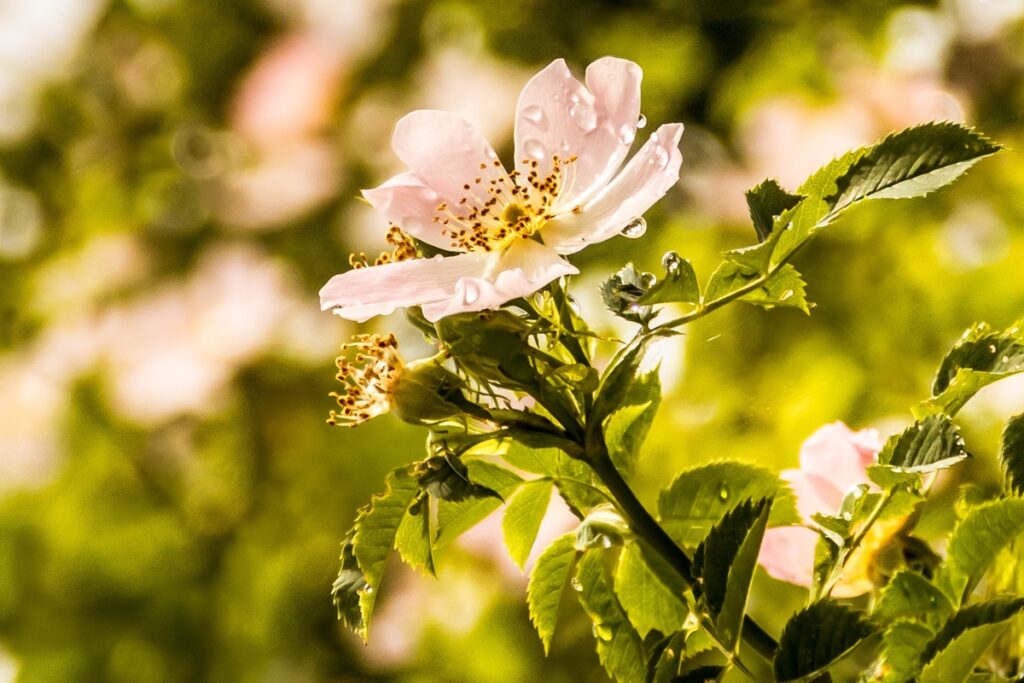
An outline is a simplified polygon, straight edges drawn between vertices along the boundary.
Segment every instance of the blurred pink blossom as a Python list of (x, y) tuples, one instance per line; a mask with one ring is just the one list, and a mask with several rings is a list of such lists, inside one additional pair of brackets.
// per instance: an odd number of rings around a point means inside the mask
[[(619, 172), (638, 129), (641, 69), (633, 62), (607, 57), (594, 62), (587, 68), (586, 87), (574, 78), (563, 60), (555, 60), (524, 87), (517, 108), (514, 171), (507, 172), (491, 146), (471, 124), (453, 113), (431, 110), (414, 111), (397, 123), (391, 147), (409, 169), (363, 195), (383, 215), (407, 234), (457, 255), (384, 262), (334, 276), (321, 291), (321, 307), (356, 322), (393, 312), (396, 308), (419, 305), (429, 321), (459, 312), (485, 310), (531, 293), (559, 277), (579, 272), (562, 257), (617, 235), (677, 183), (682, 158), (678, 148), (682, 124), (667, 124), (658, 129), (623, 169)], [(530, 239), (542, 231), (543, 242)]]
[[(866, 474), (866, 468), (873, 463), (883, 444), (876, 429), (866, 429), (854, 432), (840, 421), (820, 428), (802, 444), (799, 456), (800, 468), (782, 471), (781, 477), (788, 482), (796, 495), (798, 511), (806, 525), (813, 524), (812, 516), (816, 514), (834, 515), (838, 513), (844, 497), (852, 488), (864, 484), (873, 487)], [(767, 529), (759, 556), (759, 562), (772, 577), (798, 585), (810, 586), (813, 578), (814, 552), (819, 534), (806, 526), (789, 526)], [(860, 594), (867, 589), (861, 582), (840, 581), (832, 594), (841, 597)]]

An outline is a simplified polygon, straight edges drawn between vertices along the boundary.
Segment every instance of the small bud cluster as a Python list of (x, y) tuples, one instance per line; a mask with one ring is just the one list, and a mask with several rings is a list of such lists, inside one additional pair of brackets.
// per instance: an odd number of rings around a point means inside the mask
[(343, 384), (345, 390), (329, 394), (338, 402), (339, 410), (332, 410), (327, 421), (332, 426), (354, 427), (390, 410), (394, 388), (405, 366), (397, 352), (397, 341), (394, 335), (363, 334), (354, 336), (352, 341), (342, 346), (342, 353), (336, 360), (338, 372), (335, 378)]

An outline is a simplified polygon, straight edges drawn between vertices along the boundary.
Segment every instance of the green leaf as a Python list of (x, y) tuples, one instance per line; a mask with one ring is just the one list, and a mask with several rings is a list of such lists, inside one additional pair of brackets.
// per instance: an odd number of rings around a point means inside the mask
[(785, 626), (781, 635), (774, 665), (775, 679), (781, 683), (819, 674), (850, 653), (855, 646), (874, 633), (874, 627), (867, 621), (862, 613), (844, 604), (828, 599), (824, 599), (813, 604), (793, 616)]
[(932, 390), (933, 396), (920, 407), (921, 412), (946, 412), (954, 415), (973, 395), (986, 386), (1005, 377), (1024, 371), (1024, 321), (1019, 321), (1006, 331), (994, 331), (986, 323), (977, 324), (966, 332), (943, 359), (934, 381)]
[(789, 264), (785, 264), (777, 270), (760, 286), (743, 296), (738, 300), (770, 309), (776, 307), (793, 307), (810, 314), (810, 305), (806, 298), (806, 285), (796, 268)]
[(342, 544), (341, 558), (341, 567), (338, 575), (332, 586), (332, 599), (337, 610), (338, 616), (346, 626), (365, 640), (369, 613), (372, 609), (372, 591), (355, 557), (350, 534)]
[(564, 589), (569, 577), (577, 553), (574, 546), (575, 534), (571, 532), (559, 537), (548, 546), (539, 557), (532, 571), (527, 589), (527, 602), (531, 620), (537, 631), (546, 655), (549, 651), (550, 645), (557, 623), (558, 611)]
[[(398, 529), (407, 510), (420, 491), (418, 482), (406, 466), (394, 470), (387, 476), (385, 492), (372, 497), (370, 504), (362, 509), (356, 520), (349, 550), (343, 549), (343, 565), (338, 580), (346, 586), (345, 590), (357, 589), (360, 616), (356, 621), (350, 601), (346, 609), (346, 622), (365, 640), (367, 636), (370, 618), (382, 575), (385, 561), (394, 546)], [(365, 586), (360, 586), (353, 573), (354, 569), (362, 572)]]
[(761, 276), (761, 271), (753, 266), (727, 259), (722, 262), (712, 274), (705, 289), (702, 301), (706, 304), (722, 298), (749, 285)]
[(1003, 432), (1000, 453), (1000, 461), (1003, 467), (1006, 490), (1018, 495), (1024, 493), (1024, 414), (1020, 414), (1009, 419)]
[(935, 634), (931, 629), (917, 621), (901, 620), (893, 623), (886, 630), (882, 639), (881, 669), (884, 673), (881, 679), (883, 683), (906, 683), (918, 673), (921, 665), (920, 658), (921, 654)]
[(745, 193), (752, 222), (759, 241), (765, 241), (772, 231), (775, 217), (788, 209), (792, 208), (801, 200), (800, 196), (789, 193), (775, 179), (767, 179)]
[(935, 583), (959, 605), (974, 587), (1002, 549), (1024, 531), (1024, 498), (1007, 498), (986, 503), (970, 509), (954, 529), (948, 543), (946, 563), (940, 568)]
[(718, 665), (702, 665), (684, 672), (672, 679), (673, 683), (701, 683), (718, 682), (725, 667)]
[(481, 460), (467, 460), (466, 465), (470, 480), (491, 491), (495, 491), (500, 495), (501, 499), (489, 494), (479, 497), (472, 497), (457, 502), (442, 500), (438, 502), (437, 533), (434, 545), (439, 547), (453, 540), (474, 526), (500, 507), (502, 499), (507, 499), (523, 482), (522, 478), (502, 467)]
[(588, 552), (579, 563), (576, 575), (577, 596), (584, 610), (592, 620), (599, 660), (610, 676), (619, 682), (630, 683), (644, 680), (647, 668), (642, 639), (630, 623), (626, 614), (615, 595), (601, 556), (601, 552)]
[(676, 252), (669, 251), (665, 255), (662, 262), (666, 272), (665, 277), (659, 280), (637, 299), (637, 304), (646, 305), (672, 303), (681, 303), (698, 304), (700, 300), (700, 289), (696, 274), (690, 260), (681, 258)]
[(436, 456), (416, 464), (416, 472), (419, 478), (420, 486), (436, 499), (454, 502), (459, 502), (468, 498), (477, 498), (491, 496), (500, 501), (500, 495), (495, 491), (472, 481), (465, 463), (460, 458), (452, 456)]
[(661, 385), (658, 371), (655, 369), (637, 376), (627, 389), (626, 393), (621, 400), (621, 407), (613, 412), (605, 419), (603, 427), (607, 446), (613, 463), (620, 472), (627, 475), (632, 472), (642, 446), (649, 432), (661, 402)]
[(901, 619), (910, 619), (923, 621), (930, 623), (943, 619), (954, 611), (954, 606), (943, 592), (923, 576), (915, 572), (904, 570), (894, 576), (882, 591), (872, 613), (873, 617), (887, 621), (893, 621)]
[(771, 499), (762, 499), (757, 501), (744, 501), (725, 514), (721, 521), (712, 528), (694, 555), (694, 570), (702, 580), (703, 598), (714, 621), (716, 634), (726, 647), (732, 650), (738, 642), (751, 582), (757, 563), (757, 559), (771, 507)]
[(770, 526), (798, 524), (802, 521), (796, 509), (794, 497), (788, 486), (769, 470), (745, 463), (733, 461), (721, 461), (696, 467), (680, 473), (672, 483), (660, 493), (658, 503), (659, 518), (668, 534), (683, 547), (695, 548), (726, 513), (742, 502), (749, 499), (774, 498), (769, 521)]
[(640, 635), (645, 638), (652, 629), (666, 634), (678, 631), (682, 626), (688, 611), (681, 594), (662, 581), (662, 577), (648, 566), (647, 559), (638, 543), (628, 543), (621, 551), (614, 579), (615, 592), (631, 623)]
[[(602, 429), (607, 418), (619, 409), (627, 396), (634, 395), (634, 385), (641, 380), (647, 373), (641, 370), (641, 366), (652, 345), (671, 333), (646, 335), (622, 349), (606, 369), (593, 406), (587, 418), (588, 436), (595, 437), (598, 429)], [(643, 392), (648, 392), (653, 388), (649, 382)], [(652, 399), (647, 398), (634, 402), (642, 403)]]
[(924, 124), (895, 133), (869, 149), (836, 180), (837, 191), (827, 199), (835, 212), (859, 201), (874, 198), (908, 198), (921, 196), (947, 185), (981, 159), (997, 152), (1002, 148), (977, 132), (954, 123), (945, 122)]
[(650, 306), (641, 304), (640, 301), (651, 287), (655, 285), (655, 277), (651, 274), (638, 272), (633, 264), (629, 263), (605, 281), (601, 287), (602, 299), (608, 309), (615, 315), (631, 322), (646, 325), (654, 316), (654, 311)]
[(878, 456), (878, 464), (869, 466), (868, 475), (883, 488), (891, 488), (897, 484), (916, 480), (922, 474), (950, 467), (969, 457), (959, 429), (946, 414), (936, 414), (927, 416), (902, 432), (889, 438)]
[(531, 480), (520, 487), (508, 502), (502, 524), (505, 543), (513, 560), (523, 569), (549, 505), (553, 485), (551, 480)]
[(822, 199), (834, 195), (838, 191), (837, 180), (848, 172), (852, 165), (865, 155), (870, 149), (869, 146), (849, 151), (831, 161), (817, 170), (798, 188), (797, 193), (804, 196)]
[(924, 666), (919, 679), (919, 683), (939, 683), (964, 680), (972, 671), (976, 663), (1003, 629), (1007, 626), (1006, 621), (1024, 609), (1024, 598), (995, 600), (966, 607), (955, 614), (925, 647), (920, 659)]
[(606, 499), (594, 490), (592, 472), (589, 466), (583, 462), (570, 457), (561, 449), (529, 447), (517, 441), (512, 441), (502, 457), (512, 466), (529, 472), (552, 478), (561, 496), (573, 511), (582, 517), (582, 512), (603, 503)]
[(426, 497), (422, 497), (411, 505), (402, 520), (395, 537), (395, 548), (405, 562), (414, 568), (432, 576), (436, 574), (431, 543), (432, 533), (429, 501)]

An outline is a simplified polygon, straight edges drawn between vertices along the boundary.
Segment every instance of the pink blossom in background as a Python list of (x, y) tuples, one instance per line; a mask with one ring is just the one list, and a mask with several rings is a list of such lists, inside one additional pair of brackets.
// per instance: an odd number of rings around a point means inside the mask
[(321, 289), (321, 307), (356, 322), (393, 312), (396, 308), (419, 305), (430, 321), (459, 312), (484, 310), (532, 293), (559, 277), (579, 272), (561, 257), (617, 235), (677, 183), (682, 158), (678, 148), (682, 124), (666, 124), (657, 130), (617, 176), (637, 132), (641, 69), (630, 61), (605, 57), (588, 66), (585, 86), (573, 77), (563, 59), (549, 64), (524, 87), (517, 106), (515, 136), (515, 170), (507, 171), (488, 142), (471, 124), (455, 114), (431, 110), (414, 111), (398, 122), (391, 147), (409, 169), (363, 195), (383, 216), (413, 237), (455, 254), (448, 257), (418, 258), (351, 270), (333, 278)]
[[(812, 524), (813, 514), (838, 514), (844, 496), (854, 487), (863, 484), (873, 486), (866, 475), (866, 468), (873, 463), (883, 444), (877, 429), (866, 429), (854, 432), (840, 421), (820, 428), (802, 444), (799, 456), (800, 468), (782, 471), (781, 477), (790, 485), (796, 496), (798, 511), (805, 524)], [(770, 575), (777, 579), (809, 587), (813, 580), (814, 551), (818, 538), (818, 533), (805, 526), (788, 526), (768, 529), (765, 534), (758, 561)], [(859, 594), (870, 588), (861, 582), (840, 582), (831, 593), (838, 597), (848, 597)]]

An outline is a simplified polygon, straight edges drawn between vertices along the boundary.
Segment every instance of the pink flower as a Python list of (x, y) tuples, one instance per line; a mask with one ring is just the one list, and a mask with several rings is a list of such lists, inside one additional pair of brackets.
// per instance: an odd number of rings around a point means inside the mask
[[(866, 468), (873, 463), (883, 444), (877, 431), (869, 428), (855, 433), (840, 421), (820, 428), (802, 444), (799, 457), (800, 469), (782, 471), (781, 477), (788, 482), (796, 495), (798, 511), (805, 524), (813, 524), (812, 516), (817, 513), (832, 515), (838, 514), (844, 496), (854, 487), (861, 484), (872, 486), (866, 474)], [(819, 534), (806, 526), (789, 526), (767, 529), (759, 556), (759, 562), (772, 577), (798, 585), (811, 586), (813, 577), (814, 553)], [(831, 593), (838, 597), (849, 597), (870, 590), (872, 584), (864, 577), (844, 576)]]
[(563, 60), (556, 60), (531, 79), (520, 94), (515, 123), (515, 169), (507, 172), (490, 145), (469, 123), (454, 114), (431, 110), (413, 111), (398, 122), (391, 142), (394, 152), (409, 168), (378, 187), (362, 193), (371, 205), (406, 234), (454, 255), (399, 260), (385, 254), (372, 267), (358, 267), (331, 279), (320, 291), (321, 306), (351, 320), (361, 321), (408, 306), (422, 306), (425, 317), (432, 321), (454, 313), (483, 310), (531, 293), (556, 279), (579, 271), (562, 257), (612, 237), (649, 208), (677, 182), (682, 159), (678, 147), (683, 125), (669, 123), (659, 128), (618, 174), (635, 136), (638, 124), (641, 69), (631, 62), (606, 56), (587, 67), (585, 86), (574, 78)]

